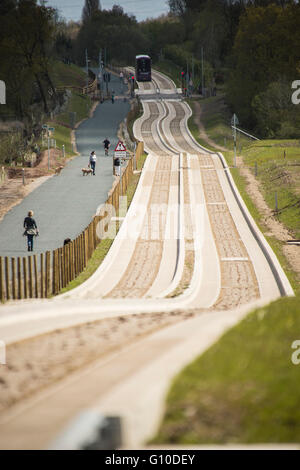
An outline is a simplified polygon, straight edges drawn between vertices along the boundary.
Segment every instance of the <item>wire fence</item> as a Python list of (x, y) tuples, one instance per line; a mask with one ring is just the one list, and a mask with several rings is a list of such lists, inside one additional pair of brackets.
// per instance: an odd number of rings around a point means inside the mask
[[(56, 295), (81, 273), (86, 267), (95, 249), (101, 241), (97, 227), (101, 220), (105, 218), (105, 229), (108, 226), (113, 213), (105, 208), (106, 207), (114, 208), (115, 213), (118, 213), (120, 197), (126, 194), (134, 169), (133, 155), (131, 156), (126, 167), (122, 170), (122, 184), (120, 184), (120, 178), (111, 191), (105, 204), (103, 205), (104, 209), (100, 214), (95, 215), (89, 225), (72, 241), (60, 248), (37, 255), (33, 255), (24, 257), (0, 257), (0, 300), (3, 302), (7, 300), (34, 298), (46, 298), (53, 295)], [(136, 161), (138, 162), (144, 151), (144, 146), (143, 142), (138, 142), (136, 150)]]

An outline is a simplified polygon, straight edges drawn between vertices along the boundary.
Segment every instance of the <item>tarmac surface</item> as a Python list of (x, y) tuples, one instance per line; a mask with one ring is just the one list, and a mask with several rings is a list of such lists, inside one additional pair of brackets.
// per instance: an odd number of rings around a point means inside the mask
[[(89, 224), (99, 205), (106, 201), (108, 192), (111, 188), (114, 180), (112, 173), (112, 161), (113, 151), (118, 141), (117, 132), (120, 124), (126, 116), (130, 108), (128, 100), (124, 102), (122, 92), (127, 90), (121, 84), (119, 78), (112, 75), (109, 88), (114, 90), (116, 98), (113, 105), (109, 100), (97, 106), (92, 118), (85, 120), (76, 131), (76, 137), (77, 149), (80, 154), (67, 163), (65, 167), (58, 176), (53, 176), (33, 191), (18, 205), (12, 208), (4, 217), (0, 224), (0, 256), (19, 257), (27, 255), (26, 239), (23, 235), (23, 221), (28, 211), (32, 209), (41, 235), (34, 238), (34, 253), (39, 253), (55, 249), (62, 246), (65, 238), (74, 239)], [(88, 166), (90, 152), (93, 150), (97, 153), (96, 176), (82, 176), (81, 168)], [(102, 142), (107, 136), (111, 143), (109, 156), (105, 156)]]

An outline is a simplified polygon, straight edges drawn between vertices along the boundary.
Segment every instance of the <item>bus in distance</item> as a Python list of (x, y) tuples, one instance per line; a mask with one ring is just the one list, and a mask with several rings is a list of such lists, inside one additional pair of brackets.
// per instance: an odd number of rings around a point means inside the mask
[(147, 55), (137, 55), (136, 58), (136, 80), (139, 81), (151, 81), (151, 58)]

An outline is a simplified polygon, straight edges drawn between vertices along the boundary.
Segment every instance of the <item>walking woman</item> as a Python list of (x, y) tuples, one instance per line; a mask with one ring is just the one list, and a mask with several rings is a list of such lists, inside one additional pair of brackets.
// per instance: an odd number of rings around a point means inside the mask
[(24, 222), (24, 226), (25, 230), (23, 234), (27, 236), (27, 241), (28, 251), (33, 251), (33, 240), (34, 236), (37, 236), (39, 232), (38, 233), (37, 225), (34, 219), (33, 218), (33, 211), (30, 210), (27, 217), (25, 217)]

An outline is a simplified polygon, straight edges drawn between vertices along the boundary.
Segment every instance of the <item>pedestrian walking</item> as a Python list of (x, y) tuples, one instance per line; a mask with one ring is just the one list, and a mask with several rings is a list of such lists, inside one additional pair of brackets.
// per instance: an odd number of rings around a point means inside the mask
[(120, 176), (120, 169), (121, 163), (119, 158), (118, 157), (114, 159), (115, 175)]
[(110, 146), (110, 142), (107, 137), (106, 138), (103, 142), (104, 145), (105, 155), (108, 155), (108, 151)]
[(119, 75), (121, 83), (122, 82), (123, 82), (124, 75), (122, 71), (121, 71)]
[(112, 104), (114, 104), (115, 97), (114, 92), (112, 92), (111, 99)]
[(90, 155), (89, 164), (91, 168), (93, 171), (93, 175), (95, 175), (95, 170), (97, 158), (95, 152), (96, 151), (92, 151)]
[(25, 230), (23, 234), (25, 236), (27, 236), (27, 243), (28, 251), (33, 251), (33, 242), (34, 236), (38, 236), (39, 233), (36, 222), (33, 218), (34, 214), (32, 210), (30, 210), (24, 220), (24, 226)]

